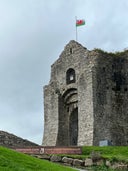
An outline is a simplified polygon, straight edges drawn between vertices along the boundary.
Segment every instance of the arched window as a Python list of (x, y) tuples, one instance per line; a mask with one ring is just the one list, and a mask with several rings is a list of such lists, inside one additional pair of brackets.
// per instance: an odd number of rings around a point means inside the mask
[(74, 83), (75, 83), (75, 70), (71, 68), (67, 70), (66, 75), (66, 82), (67, 84)]

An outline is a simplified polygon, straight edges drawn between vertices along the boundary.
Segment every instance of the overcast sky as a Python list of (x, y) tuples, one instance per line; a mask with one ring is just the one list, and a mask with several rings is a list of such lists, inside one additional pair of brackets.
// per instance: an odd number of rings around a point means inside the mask
[(52, 63), (57, 59), (67, 43), (71, 40), (75, 39), (75, 15), (79, 19), (85, 19), (86, 25), (78, 27), (78, 41), (84, 46), (90, 50), (96, 48), (100, 48), (106, 51), (121, 51), (126, 48), (128, 48), (128, 0), (67, 0), (69, 1), (63, 0), (0, 0), (0, 119), (0, 129), (14, 134), (21, 137), (32, 141), (41, 144), (43, 135), (43, 86), (49, 83), (50, 75), (50, 68)]

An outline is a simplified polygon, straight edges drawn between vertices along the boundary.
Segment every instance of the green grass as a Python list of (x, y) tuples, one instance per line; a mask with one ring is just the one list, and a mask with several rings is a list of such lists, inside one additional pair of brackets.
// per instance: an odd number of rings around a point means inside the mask
[(65, 156), (73, 158), (83, 159), (87, 158), (91, 158), (91, 155), (89, 155), (93, 152), (95, 152), (100, 153), (101, 157), (102, 157), (109, 160), (113, 162), (116, 161), (123, 161), (127, 163), (128, 163), (128, 147), (126, 146), (106, 146), (102, 147), (96, 146), (83, 146), (82, 149), (82, 155), (62, 155), (60, 156)]
[[(117, 162), (119, 162), (128, 163), (128, 147), (126, 146), (106, 146), (102, 147), (96, 146), (86, 146), (82, 147), (82, 155), (68, 155), (68, 157), (82, 159), (84, 160), (86, 158), (91, 158), (91, 153), (94, 152), (96, 154), (100, 154), (100, 157), (108, 160), (112, 163)], [(103, 164), (104, 165), (98, 166), (92, 166), (90, 169), (90, 171), (120, 171), (116, 169), (116, 170), (109, 168)], [(123, 171), (122, 169), (121, 171)]]
[[(0, 147), (0, 171), (73, 171), (74, 169), (62, 166), (62, 165), (57, 164), (47, 161), (38, 159), (12, 150), (6, 148)], [(107, 159), (113, 162), (116, 161), (123, 161), (127, 163), (128, 163), (128, 147), (126, 146), (121, 147), (121, 146), (116, 147), (112, 146), (102, 147), (95, 147), (90, 146), (90, 147), (85, 146), (83, 147), (82, 148), (82, 155), (69, 155), (69, 157), (83, 159), (84, 159), (91, 156), (89, 155), (93, 152), (97, 152), (100, 153), (102, 157)], [(108, 169), (107, 167), (103, 166), (99, 166), (95, 167), (92, 167), (92, 171), (112, 171), (112, 169)]]
[(101, 147), (95, 146), (91, 146), (89, 147), (86, 146), (82, 147), (82, 152), (84, 156), (89, 157), (90, 155), (93, 151), (98, 152), (102, 155), (101, 156), (105, 158), (110, 160), (111, 161), (124, 161), (128, 163), (128, 147), (126, 146), (107, 146)]
[(74, 169), (62, 166), (62, 165), (57, 164), (47, 161), (39, 159), (23, 154), (17, 152), (6, 148), (0, 147), (0, 171), (74, 171)]

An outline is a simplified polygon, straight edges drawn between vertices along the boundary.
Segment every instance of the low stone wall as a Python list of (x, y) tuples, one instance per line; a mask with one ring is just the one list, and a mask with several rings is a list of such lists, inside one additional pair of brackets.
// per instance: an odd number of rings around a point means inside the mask
[(81, 147), (49, 147), (37, 146), (39, 147), (35, 147), (19, 148), (15, 148), (15, 150), (23, 153), (30, 154), (82, 154), (82, 150)]
[(82, 154), (82, 151), (81, 147), (46, 147), (42, 147), (42, 150), (44, 148), (44, 154)]
[(105, 165), (110, 168), (117, 170), (120, 169), (118, 170), (127, 171), (128, 169), (128, 164), (120, 162), (114, 162), (112, 163), (106, 159), (100, 159), (93, 161), (93, 159), (89, 158), (87, 158), (83, 160), (70, 158), (68, 157), (63, 157), (55, 155), (51, 155), (45, 154), (43, 155), (37, 155), (33, 156), (41, 159), (43, 159), (48, 160), (52, 162), (59, 162), (63, 164), (68, 166), (79, 167), (86, 168), (94, 166), (98, 166)]

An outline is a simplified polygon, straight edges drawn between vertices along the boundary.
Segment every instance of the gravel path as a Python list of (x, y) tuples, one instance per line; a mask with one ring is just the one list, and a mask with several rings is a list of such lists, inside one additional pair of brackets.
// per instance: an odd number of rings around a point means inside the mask
[(76, 169), (76, 171), (88, 171), (88, 170), (76, 168), (73, 167), (73, 169)]
[(88, 170), (78, 169), (78, 171), (86, 171)]

